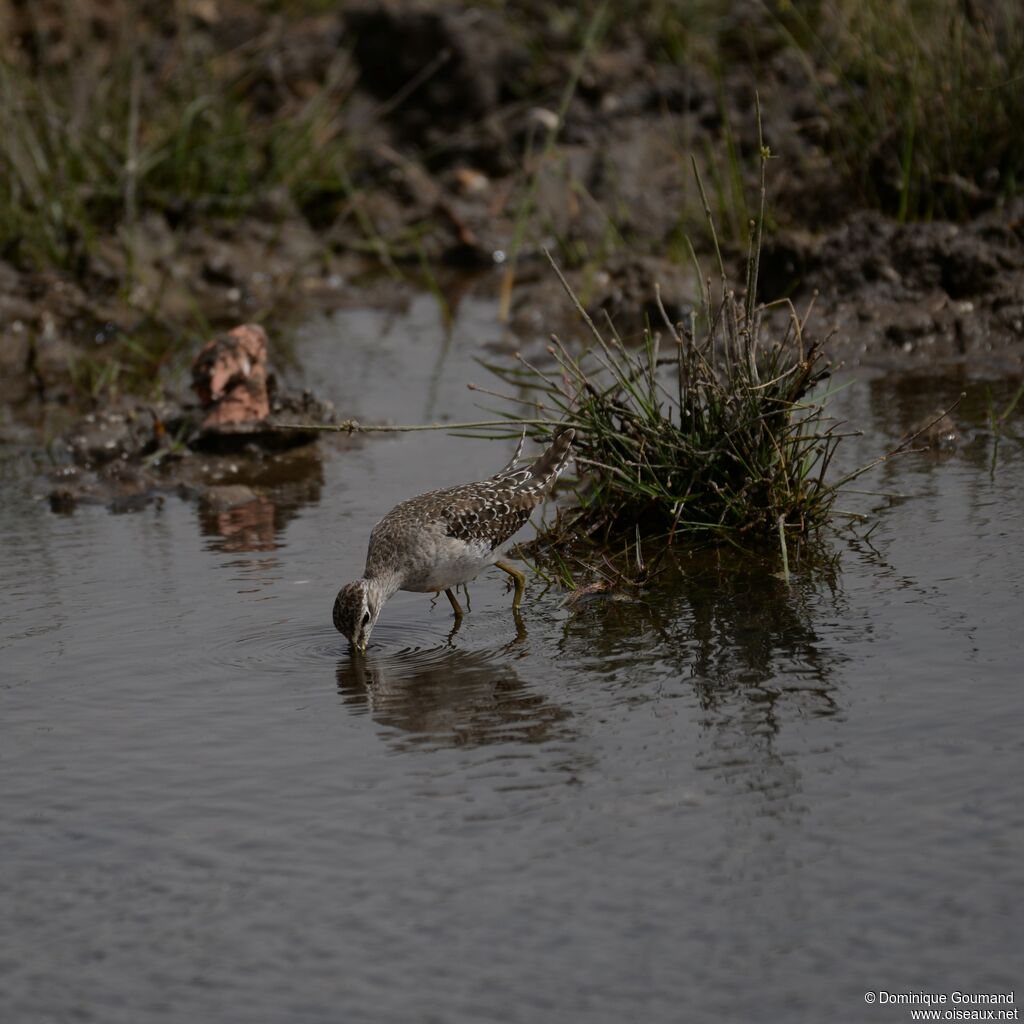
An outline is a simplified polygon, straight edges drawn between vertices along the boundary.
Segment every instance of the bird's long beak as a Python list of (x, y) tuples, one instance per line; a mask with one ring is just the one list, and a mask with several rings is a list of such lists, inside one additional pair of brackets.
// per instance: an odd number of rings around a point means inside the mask
[(356, 649), (361, 655), (365, 655), (367, 647), (368, 639), (363, 639), (359, 644), (355, 645)]

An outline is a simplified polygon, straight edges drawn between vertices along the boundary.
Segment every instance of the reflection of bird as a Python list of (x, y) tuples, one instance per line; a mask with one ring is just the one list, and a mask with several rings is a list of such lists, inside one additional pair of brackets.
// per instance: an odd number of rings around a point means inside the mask
[(518, 677), (511, 652), (515, 641), (495, 649), (465, 650), (447, 646), (376, 655), (372, 650), (364, 657), (343, 657), (337, 665), (336, 680), (343, 703), (355, 712), (368, 711), (374, 721), (388, 730), (385, 741), (398, 749), (456, 747), (474, 747), (489, 744), (538, 743), (569, 732), (569, 710), (550, 701)]
[(333, 609), (334, 625), (362, 652), (383, 606), (396, 591), (445, 592), (459, 621), (463, 612), (451, 588), (474, 579), (484, 568), (495, 564), (515, 581), (514, 611), (518, 611), (526, 578), (516, 569), (500, 561), (513, 534), (523, 526), (548, 489), (567, 464), (575, 431), (566, 428), (556, 436), (547, 450), (530, 466), (519, 468), (522, 440), (508, 466), (486, 480), (427, 493), (398, 504), (375, 526), (371, 534), (363, 577), (340, 588)]

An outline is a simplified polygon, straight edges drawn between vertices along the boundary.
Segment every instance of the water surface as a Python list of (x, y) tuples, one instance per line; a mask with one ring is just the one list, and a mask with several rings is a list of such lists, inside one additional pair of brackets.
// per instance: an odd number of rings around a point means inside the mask
[[(571, 615), (558, 594), (530, 583), (523, 636), (516, 632), (500, 572), (471, 586), (472, 613), (454, 636), (447, 602), (404, 593), (387, 605), (366, 661), (354, 661), (329, 621), (334, 590), (361, 569), (369, 527), (399, 497), (493, 471), (509, 454), (496, 443), (427, 434), (327, 442), (291, 484), (230, 512), (173, 498), (128, 515), (88, 507), (59, 517), (34, 498), (35, 459), (21, 450), (4, 452), (0, 512), (0, 766), (3, 794), (0, 828), (0, 998), (3, 1021), (202, 1022), (907, 1020), (905, 1008), (865, 1007), (864, 990), (1019, 991), (1024, 930), (1021, 692), (1024, 480), (1018, 442), (1004, 437), (997, 452), (985, 418), (986, 386), (1004, 401), (1015, 385), (947, 376), (896, 379), (863, 375), (837, 399), (840, 413), (867, 433), (846, 446), (847, 465), (870, 458), (931, 409), (966, 389), (959, 451), (893, 459), (863, 485), (904, 499), (850, 494), (844, 508), (886, 507), (869, 539), (841, 532), (830, 540), (836, 564), (799, 572), (788, 588), (762, 563), (681, 553), (678, 568), (639, 602), (593, 601)], [(309, 323), (293, 341), (300, 372), (346, 414), (404, 421), (478, 416), (465, 381), (486, 379), (475, 358), (503, 350), (491, 303), (465, 299), (449, 335), (429, 297), (400, 312), (349, 311)]]

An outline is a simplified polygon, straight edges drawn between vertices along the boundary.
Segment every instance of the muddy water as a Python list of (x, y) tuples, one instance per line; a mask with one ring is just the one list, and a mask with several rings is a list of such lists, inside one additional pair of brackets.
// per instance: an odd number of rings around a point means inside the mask
[[(431, 434), (325, 444), (313, 488), (292, 488), (232, 510), (200, 509), (175, 499), (127, 516), (86, 508), (59, 518), (32, 499), (33, 459), (23, 452), (4, 451), (0, 513), (0, 789), (0, 997), (3, 1021), (181, 1022), (906, 1020), (907, 1009), (864, 1005), (864, 991), (1021, 991), (1024, 877), (1022, 627), (1024, 471), (1018, 442), (1004, 437), (996, 453), (985, 423), (985, 383), (945, 377), (895, 380), (864, 374), (836, 400), (840, 411), (868, 434), (846, 446), (849, 464), (866, 457), (965, 387), (964, 442), (954, 455), (911, 455), (885, 466), (864, 486), (906, 498), (849, 495), (846, 508), (890, 504), (868, 541), (835, 537), (836, 566), (798, 575), (789, 590), (764, 567), (683, 556), (679, 574), (638, 603), (592, 603), (573, 615), (531, 585), (524, 637), (516, 634), (502, 580), (488, 577), (471, 587), (472, 615), (451, 639), (448, 604), (401, 594), (388, 605), (365, 663), (352, 661), (328, 616), (336, 585), (360, 569), (368, 527), (398, 497), (488, 472), (506, 459), (498, 445)], [(465, 300), (449, 336), (429, 298), (401, 313), (349, 312), (311, 323), (295, 337), (296, 360), (318, 390), (358, 416), (409, 421), (476, 414), (463, 382), (486, 377), (473, 361), (496, 334), (490, 304)], [(1013, 385), (991, 383), (1001, 402)]]

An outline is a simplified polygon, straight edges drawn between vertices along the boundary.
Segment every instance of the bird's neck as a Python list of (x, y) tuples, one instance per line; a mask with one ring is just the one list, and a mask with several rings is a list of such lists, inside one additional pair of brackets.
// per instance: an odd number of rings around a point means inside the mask
[(373, 592), (377, 598), (378, 605), (385, 603), (402, 585), (402, 574), (396, 571), (388, 571), (365, 576), (367, 588)]

